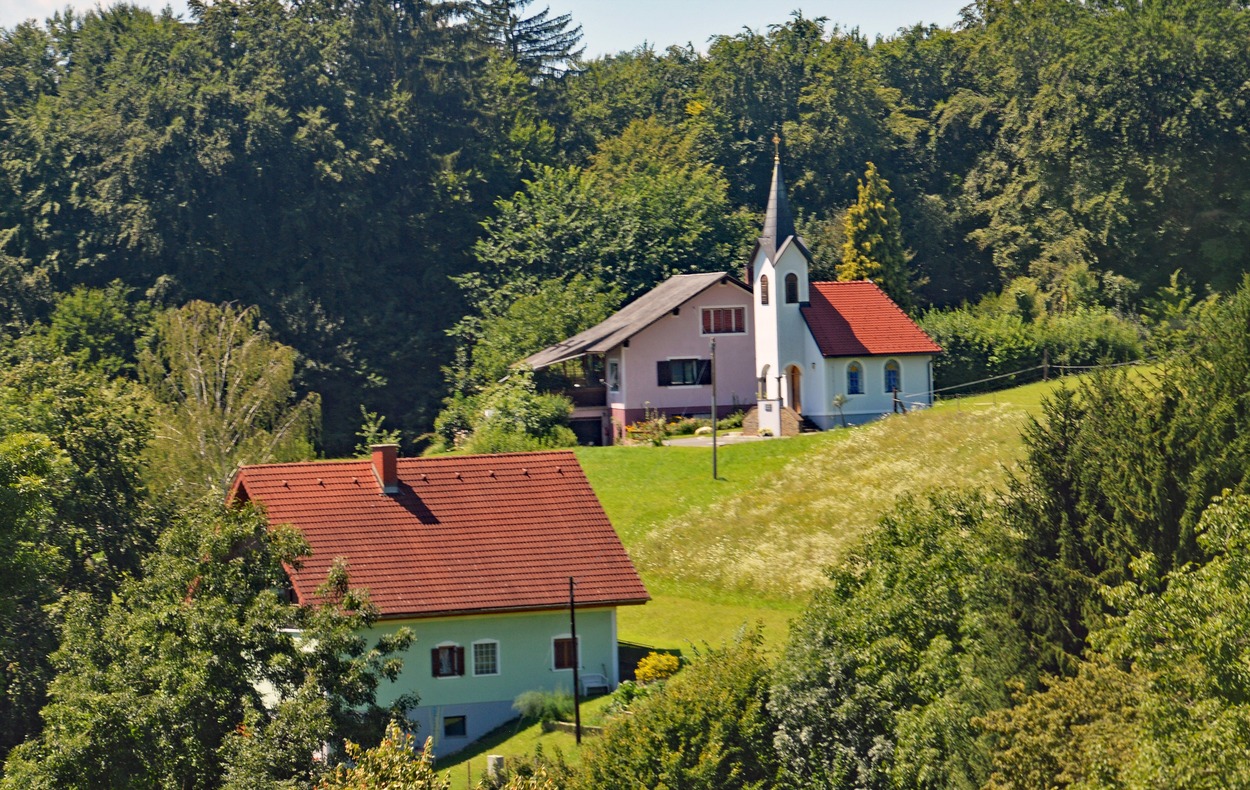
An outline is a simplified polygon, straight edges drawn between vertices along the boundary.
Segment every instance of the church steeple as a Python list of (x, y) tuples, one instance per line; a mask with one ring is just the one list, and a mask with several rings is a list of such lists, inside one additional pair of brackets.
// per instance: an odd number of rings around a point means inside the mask
[(776, 251), (785, 241), (796, 233), (793, 216), (787, 199), (785, 186), (781, 171), (779, 151), (780, 137), (774, 136), (773, 141), (776, 148), (773, 174), (763, 230), (760, 240), (760, 246), (770, 260), (775, 260)]

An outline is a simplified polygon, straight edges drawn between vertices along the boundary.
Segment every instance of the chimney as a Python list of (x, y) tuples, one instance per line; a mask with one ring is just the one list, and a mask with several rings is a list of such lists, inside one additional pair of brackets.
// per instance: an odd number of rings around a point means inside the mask
[(398, 493), (397, 468), (397, 458), (398, 444), (380, 444), (371, 446), (373, 470), (381, 485), (384, 493), (389, 494)]

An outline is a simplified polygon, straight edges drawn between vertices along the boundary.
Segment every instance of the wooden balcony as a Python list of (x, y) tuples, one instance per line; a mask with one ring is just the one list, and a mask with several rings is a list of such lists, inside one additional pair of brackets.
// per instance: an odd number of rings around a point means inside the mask
[(582, 407), (601, 407), (607, 405), (607, 391), (605, 386), (574, 386), (560, 390), (559, 393), (571, 399), (575, 408)]

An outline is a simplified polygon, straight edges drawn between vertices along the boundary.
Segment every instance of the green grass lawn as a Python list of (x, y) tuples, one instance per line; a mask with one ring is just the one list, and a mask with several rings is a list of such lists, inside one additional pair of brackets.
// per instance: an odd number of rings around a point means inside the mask
[[(463, 751), (435, 764), (439, 775), (450, 779), (452, 789), (475, 787), (485, 772), (487, 755), (499, 755), (510, 758), (532, 755), (540, 745), (544, 754), (550, 756), (558, 753), (571, 765), (580, 764), (580, 755), (574, 734), (557, 731), (544, 733), (539, 723), (524, 723), (518, 720), (500, 728)], [(610, 696), (604, 695), (582, 703), (582, 722), (584, 726), (601, 726), (604, 721), (603, 711), (611, 700)], [(592, 736), (583, 735), (583, 743)]]
[(788, 622), (823, 579), (823, 568), (839, 560), (899, 497), (942, 487), (996, 485), (1018, 461), (1022, 448), (1019, 431), (1028, 415), (1039, 413), (1042, 398), (1061, 384), (1056, 380), (938, 403), (933, 409), (888, 418), (862, 427), (768, 441), (726, 445), (719, 449), (719, 480), (711, 479), (709, 448), (636, 446), (577, 449), (577, 454), (599, 498), (654, 598), (648, 605), (618, 610), (621, 640), (665, 648), (724, 643), (745, 623), (763, 622), (766, 644), (777, 647), (786, 639)]
[[(940, 404), (932, 409), (888, 418), (860, 427), (761, 442), (730, 445), (720, 448), (721, 480), (710, 478), (710, 449), (681, 447), (582, 448), (577, 452), (596, 493), (659, 603), (666, 597), (703, 602), (724, 609), (783, 611), (804, 600), (823, 578), (822, 568), (837, 560), (901, 496), (941, 487), (994, 485), (1019, 460), (1020, 429), (1027, 414), (1037, 412), (1042, 396), (1057, 385), (1052, 381)], [(632, 612), (622, 617), (636, 641), (645, 641), (645, 630)], [(725, 632), (719, 626), (714, 633), (693, 635), (713, 642)], [(682, 619), (698, 621), (692, 612)], [(658, 628), (672, 631), (667, 621)]]

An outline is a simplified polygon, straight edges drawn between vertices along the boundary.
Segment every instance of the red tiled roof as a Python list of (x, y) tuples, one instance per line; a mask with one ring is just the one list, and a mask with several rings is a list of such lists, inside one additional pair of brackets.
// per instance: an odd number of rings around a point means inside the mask
[(568, 576), (575, 577), (578, 605), (642, 603), (650, 598), (572, 452), (560, 452), (398, 459), (398, 494), (385, 495), (369, 459), (247, 466), (238, 470), (230, 498), (264, 504), (271, 524), (290, 523), (302, 531), (313, 551), (290, 575), (300, 601), (312, 601), (334, 558), (345, 557), (352, 586), (367, 587), (383, 617), (425, 616), (471, 612), (554, 608), (568, 605)]
[(899, 354), (938, 354), (943, 350), (872, 281), (816, 282), (810, 284), (810, 304), (802, 307), (801, 312), (823, 356), (830, 357)]

